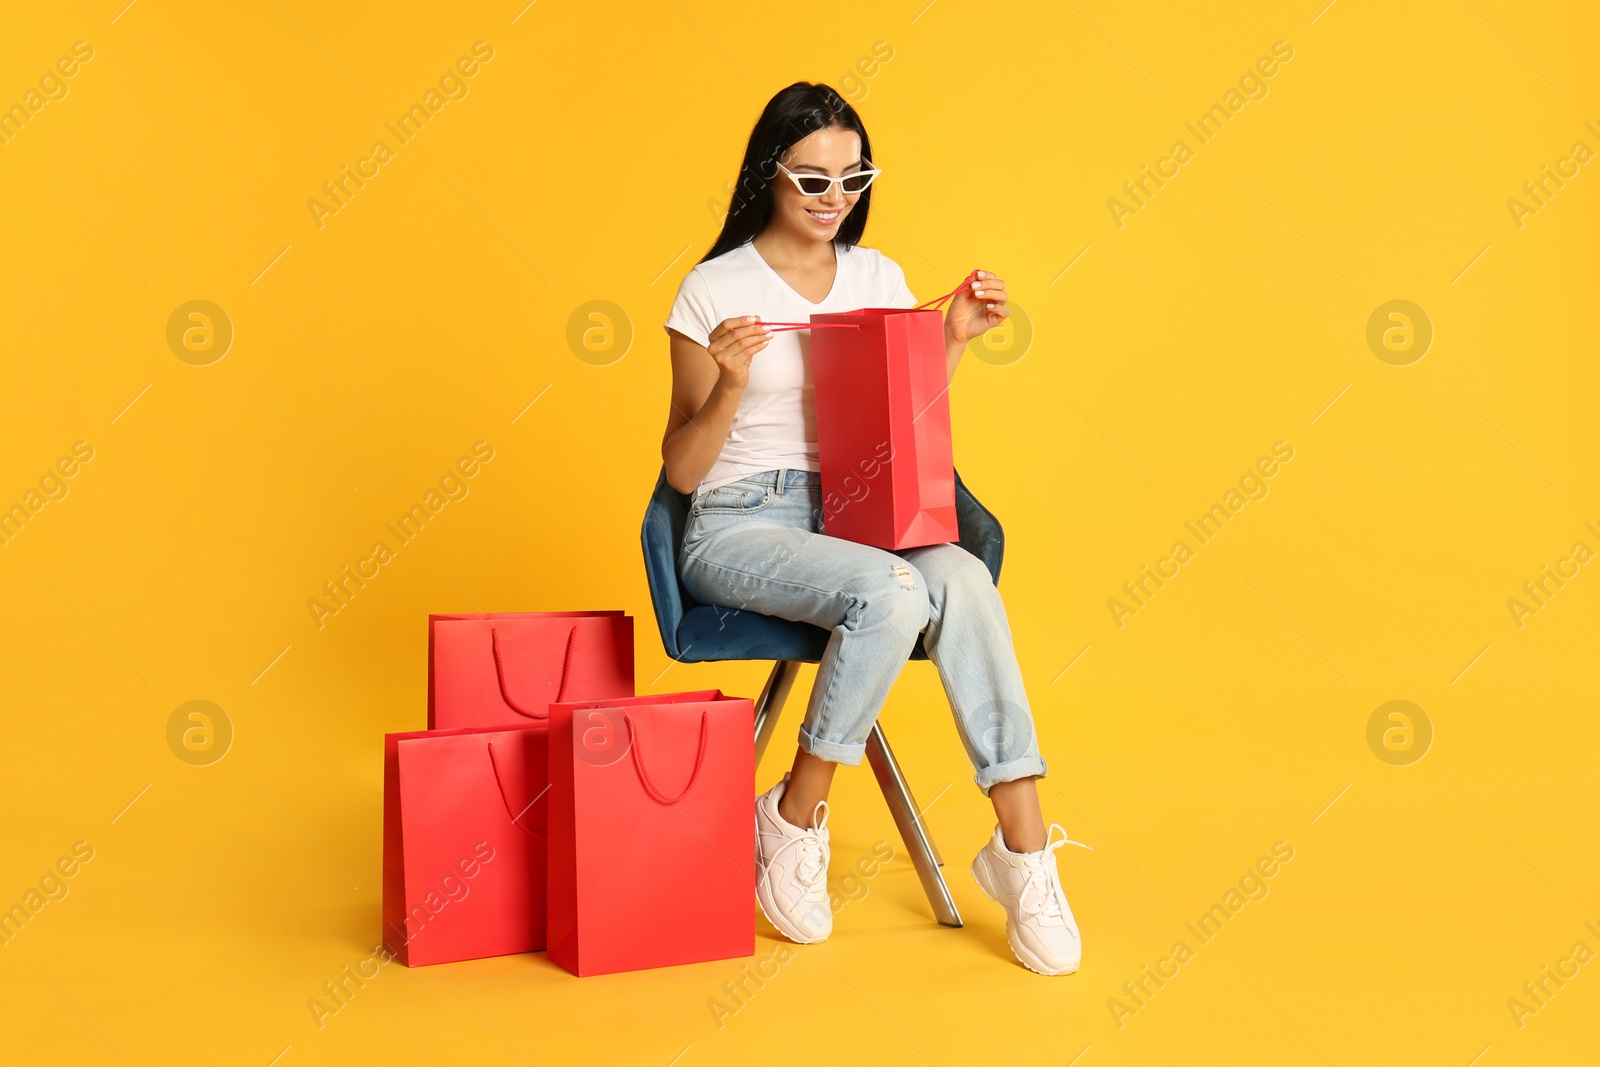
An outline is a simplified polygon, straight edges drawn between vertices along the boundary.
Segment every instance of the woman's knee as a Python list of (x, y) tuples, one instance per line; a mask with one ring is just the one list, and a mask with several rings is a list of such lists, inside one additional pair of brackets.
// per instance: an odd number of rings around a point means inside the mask
[(930, 617), (930, 602), (926, 582), (920, 571), (910, 563), (897, 557), (892, 557), (884, 562), (883, 572), (870, 582), (861, 583), (856, 594), (863, 604), (865, 615), (912, 638), (926, 628)]
[(958, 602), (989, 599), (997, 595), (992, 575), (984, 561), (963, 549), (953, 546), (953, 551), (941, 555), (938, 567), (925, 566), (925, 572), (931, 573), (940, 586), (934, 592), (944, 602)]

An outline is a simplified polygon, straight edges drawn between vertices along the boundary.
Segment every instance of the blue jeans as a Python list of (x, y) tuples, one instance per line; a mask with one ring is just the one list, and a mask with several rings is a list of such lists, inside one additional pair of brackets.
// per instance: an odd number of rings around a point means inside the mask
[(890, 551), (824, 535), (820, 476), (817, 472), (791, 470), (763, 472), (694, 496), (677, 562), (686, 589), (699, 602), (809, 623), (833, 631), (818, 671), (798, 743), (806, 752), (833, 762), (857, 765), (892, 684), (907, 661), (920, 632), (925, 649), (938, 670), (979, 787), (986, 796), (993, 784), (1046, 773), (1002, 601), (984, 562), (953, 543)]

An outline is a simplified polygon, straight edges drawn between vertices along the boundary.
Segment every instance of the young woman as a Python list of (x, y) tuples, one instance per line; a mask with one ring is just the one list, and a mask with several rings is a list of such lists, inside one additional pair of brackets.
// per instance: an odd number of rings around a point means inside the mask
[[(832, 631), (812, 692), (791, 771), (756, 801), (757, 898), (767, 919), (784, 935), (802, 944), (822, 941), (833, 929), (826, 880), (829, 851), (826, 798), (837, 764), (859, 764), (872, 727), (919, 634), (941, 677), (979, 787), (992, 802), (999, 824), (972, 864), (973, 874), (987, 895), (1006, 908), (1008, 940), (1021, 963), (1042, 974), (1071, 974), (1081, 963), (1081, 941), (1057, 871), (1055, 852), (1067, 839), (1044, 825), (1035, 779), (1045, 774), (1002, 600), (983, 561), (950, 543), (891, 552), (825, 535), (807, 331), (771, 332), (761, 322), (807, 322), (811, 313), (916, 305), (899, 266), (875, 250), (860, 247), (876, 176), (868, 134), (853, 107), (828, 86), (796, 83), (771, 99), (751, 134), (726, 222), (714, 246), (682, 282), (668, 320), (673, 376), (671, 407), (662, 448), (668, 482), (693, 498), (678, 563), (685, 586), (698, 601), (819, 625)], [(1005, 282), (981, 270), (950, 304), (945, 323), (947, 372), (953, 375), (967, 342), (1007, 317)]]

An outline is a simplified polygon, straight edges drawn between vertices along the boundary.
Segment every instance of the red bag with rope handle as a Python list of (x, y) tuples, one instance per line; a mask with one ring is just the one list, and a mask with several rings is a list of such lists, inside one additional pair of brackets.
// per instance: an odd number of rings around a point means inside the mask
[(910, 309), (868, 308), (841, 313), (813, 314), (809, 323), (767, 323), (775, 329), (811, 330), (810, 358), (815, 400), (825, 534), (890, 550), (959, 541), (942, 304), (977, 277), (974, 271), (950, 293)]
[(429, 614), (428, 729), (478, 728), (544, 722), (550, 702), (630, 695), (634, 694), (633, 619), (620, 610), (600, 611), (445, 614)]
[(383, 888), (383, 944), (407, 967), (538, 950), (545, 946), (548, 728), (542, 722), (501, 729), (394, 733), (385, 735)]
[(754, 749), (752, 701), (712, 690), (551, 704), (549, 761), (548, 958), (576, 975), (587, 976), (754, 954)]

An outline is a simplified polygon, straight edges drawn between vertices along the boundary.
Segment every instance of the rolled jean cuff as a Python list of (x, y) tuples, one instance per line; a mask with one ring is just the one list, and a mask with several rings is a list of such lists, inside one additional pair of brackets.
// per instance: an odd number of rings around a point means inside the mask
[(821, 739), (811, 734), (802, 726), (799, 732), (799, 745), (803, 750), (816, 757), (831, 762), (854, 766), (860, 764), (864, 756), (866, 748), (865, 743), (845, 743)]
[(1041, 756), (1026, 756), (1016, 760), (983, 768), (975, 776), (975, 782), (986, 797), (992, 785), (1034, 776), (1042, 777), (1047, 774), (1047, 765)]

